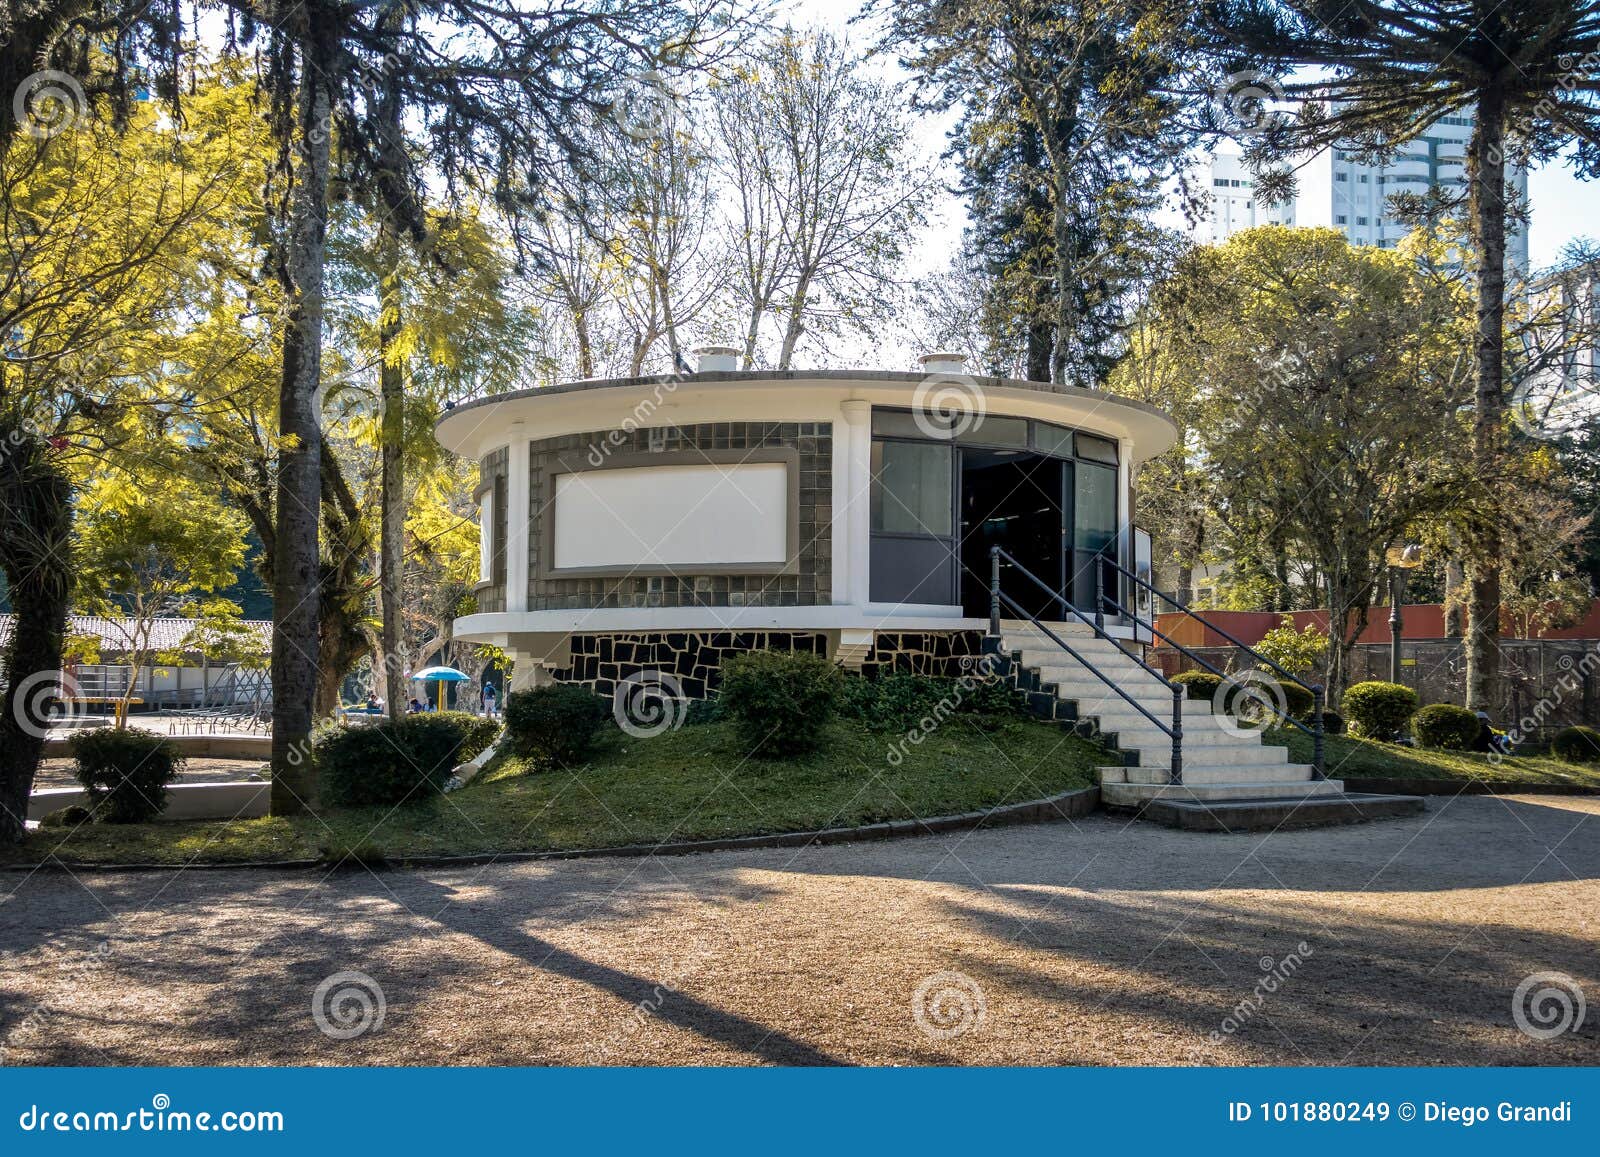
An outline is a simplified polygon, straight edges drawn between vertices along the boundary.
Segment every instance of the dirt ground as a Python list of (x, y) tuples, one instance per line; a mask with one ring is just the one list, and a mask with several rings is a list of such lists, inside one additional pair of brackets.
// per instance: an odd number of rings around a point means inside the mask
[[(1247, 837), (1181, 833), (1107, 817), (899, 842), (652, 859), (614, 859), (334, 875), (198, 870), (133, 874), (0, 874), (0, 1040), (8, 1064), (796, 1064), (1600, 1064), (1600, 798), (1436, 798), (1424, 816), (1363, 826)], [(1519, 984), (1541, 972), (1566, 978), (1524, 985), (1536, 1030), (1560, 1011), (1536, 990), (1573, 983), (1587, 994), (1587, 1020), (1545, 1041), (1518, 1029), (1513, 1004)]]
[[(262, 769), (265, 760), (257, 758), (248, 760), (189, 757), (177, 783), (226, 782), (243, 780)], [(73, 760), (64, 758), (42, 760), (36, 775), (35, 788), (76, 787), (77, 782), (73, 774)]]

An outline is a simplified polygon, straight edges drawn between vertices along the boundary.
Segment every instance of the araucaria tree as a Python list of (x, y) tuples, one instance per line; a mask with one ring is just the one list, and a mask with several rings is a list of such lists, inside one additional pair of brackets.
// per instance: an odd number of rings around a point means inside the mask
[[(1476, 365), (1472, 443), (1480, 478), (1496, 478), (1506, 447), (1505, 238), (1510, 207), (1506, 191), (1507, 166), (1568, 156), (1583, 176), (1600, 176), (1600, 6), (1592, 0), (1222, 0), (1206, 5), (1206, 25), (1218, 74), (1273, 73), (1284, 99), (1299, 106), (1290, 114), (1255, 117), (1245, 156), (1266, 174), (1289, 153), (1335, 145), (1380, 158), (1420, 135), (1441, 116), (1470, 111), (1476, 125), (1467, 158), (1472, 255), (1476, 270)], [(1492, 707), (1497, 694), (1503, 548), (1492, 490), (1476, 496), (1484, 510), (1466, 547), (1469, 565), (1467, 704), (1472, 707)], [(1280, 194), (1288, 189), (1286, 173), (1275, 179)]]
[(992, 347), (986, 360), (1020, 362), (1029, 377), (1082, 386), (1097, 386), (1118, 356), (1131, 290), (1147, 277), (1162, 239), (1151, 220), (1191, 138), (1175, 90), (1187, 60), (1186, 5), (1132, 0), (913, 0), (887, 6), (892, 42), (924, 82), (923, 97), (933, 107), (963, 106), (952, 148), (962, 163), (973, 212), (971, 237), (992, 279), (987, 321)]

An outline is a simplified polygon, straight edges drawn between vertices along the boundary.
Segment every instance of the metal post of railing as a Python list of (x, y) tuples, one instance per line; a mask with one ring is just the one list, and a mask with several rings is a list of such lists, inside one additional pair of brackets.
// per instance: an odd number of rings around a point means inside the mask
[(1094, 557), (1093, 562), (1095, 578), (1095, 625), (1098, 631), (1104, 629), (1104, 608), (1105, 604), (1104, 587), (1104, 561), (1103, 556), (1097, 553)]
[(1182, 706), (1186, 690), (1182, 685), (1172, 684), (1171, 691), (1173, 700), (1172, 719), (1171, 775), (1170, 782), (1174, 784), (1181, 784), (1183, 771), (1182, 738), (1183, 731), (1182, 720)]
[(1324, 732), (1325, 692), (1324, 687), (1320, 683), (1313, 685), (1312, 690), (1314, 702), (1313, 759), (1312, 763), (1314, 776), (1319, 780), (1326, 778), (1325, 770)]
[(1000, 547), (991, 547), (990, 556), (990, 601), (989, 632), (990, 638), (998, 638), (1000, 634)]

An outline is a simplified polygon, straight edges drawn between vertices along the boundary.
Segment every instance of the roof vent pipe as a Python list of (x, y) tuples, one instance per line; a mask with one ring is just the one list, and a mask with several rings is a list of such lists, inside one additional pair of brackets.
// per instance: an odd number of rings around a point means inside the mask
[(962, 374), (967, 356), (958, 352), (938, 351), (921, 356), (918, 360), (924, 372), (930, 374), (942, 373), (951, 374)]
[(697, 356), (697, 373), (721, 372), (737, 372), (740, 352), (736, 347), (712, 345), (697, 348), (692, 351)]

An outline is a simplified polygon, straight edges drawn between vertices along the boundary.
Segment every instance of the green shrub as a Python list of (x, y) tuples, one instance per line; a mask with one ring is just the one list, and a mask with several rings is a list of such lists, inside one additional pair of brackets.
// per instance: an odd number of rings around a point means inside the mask
[(1402, 685), (1383, 681), (1369, 681), (1353, 685), (1345, 693), (1342, 704), (1343, 713), (1349, 721), (1352, 733), (1370, 739), (1391, 740), (1398, 736), (1417, 709), (1417, 696), (1413, 690)]
[(1285, 709), (1294, 719), (1309, 723), (1315, 709), (1315, 698), (1312, 691), (1296, 683), (1279, 680), (1278, 685), (1282, 690)]
[(1587, 763), (1600, 762), (1600, 730), (1584, 726), (1573, 726), (1564, 729), (1555, 736), (1551, 744), (1552, 753), (1561, 759), (1571, 762)]
[(142, 729), (104, 727), (74, 734), (68, 744), (75, 762), (74, 774), (89, 796), (89, 807), (97, 822), (118, 823), (144, 823), (157, 819), (165, 808), (168, 785), (174, 781), (185, 765), (185, 758), (168, 738)]
[(606, 702), (588, 688), (575, 684), (554, 683), (529, 690), (513, 692), (507, 696), (504, 712), (507, 731), (513, 750), (518, 754), (565, 767), (582, 762), (592, 748), (597, 731), (608, 713)]
[(1184, 687), (1187, 698), (1191, 700), (1213, 700), (1222, 679), (1218, 676), (1209, 672), (1196, 670), (1183, 672), (1173, 677), (1171, 681)]
[(923, 726), (924, 721), (959, 714), (981, 729), (993, 729), (1006, 718), (1021, 715), (1026, 709), (1025, 697), (1009, 683), (999, 678), (986, 678), (977, 672), (958, 678), (938, 677), (891, 671), (872, 679), (846, 674), (841, 680), (835, 706), (838, 715), (877, 730), (903, 730)]
[(1413, 715), (1411, 722), (1412, 731), (1419, 743), (1425, 748), (1449, 750), (1470, 750), (1474, 745), (1480, 730), (1480, 723), (1475, 712), (1459, 706), (1441, 703), (1424, 706)]
[(446, 724), (459, 738), (453, 754), (453, 766), (471, 760), (490, 746), (501, 731), (501, 720), (463, 711), (447, 711), (426, 713), (405, 717), (409, 723), (428, 721), (436, 728), (443, 728)]
[[(1274, 679), (1269, 673), (1251, 671), (1234, 678), (1254, 680), (1259, 676), (1262, 682), (1256, 684), (1260, 693), (1252, 692), (1251, 697), (1265, 699), (1270, 692), (1270, 685), (1275, 682), (1281, 691), (1284, 710), (1295, 719), (1308, 723), (1315, 708), (1314, 693), (1298, 684)], [(1170, 681), (1185, 687), (1186, 699), (1215, 701), (1224, 678), (1210, 672), (1195, 670), (1180, 673)], [(1241, 692), (1236, 689), (1228, 692), (1226, 708), (1231, 714), (1237, 709)], [(1239, 686), (1250, 686), (1246, 683)]]
[(1335, 735), (1343, 735), (1346, 730), (1346, 722), (1342, 715), (1336, 711), (1326, 710), (1322, 713), (1324, 734)]
[(713, 697), (705, 699), (689, 699), (683, 718), (683, 725), (688, 726), (698, 726), (718, 722), (724, 717), (720, 699)]
[(321, 800), (334, 808), (419, 802), (439, 795), (455, 766), (484, 750), (499, 729), (494, 721), (463, 712), (436, 712), (411, 715), (362, 726), (331, 725), (316, 733), (313, 750), (318, 770)]
[(743, 741), (753, 753), (770, 758), (809, 752), (819, 746), (826, 723), (832, 715), (841, 680), (839, 669), (824, 657), (807, 653), (756, 651), (730, 658), (722, 666), (721, 704), (725, 713), (734, 723)]

